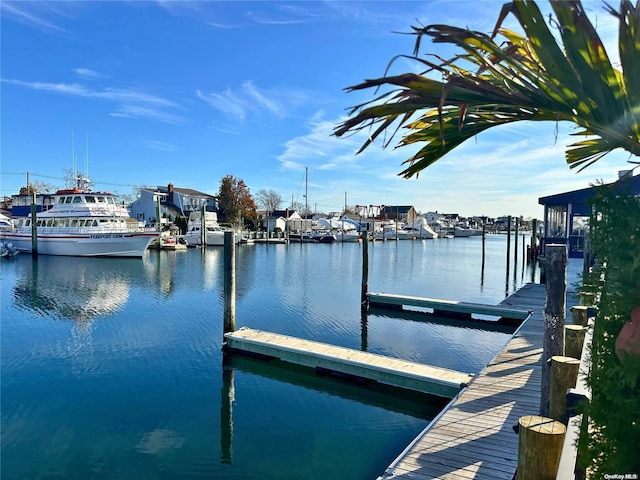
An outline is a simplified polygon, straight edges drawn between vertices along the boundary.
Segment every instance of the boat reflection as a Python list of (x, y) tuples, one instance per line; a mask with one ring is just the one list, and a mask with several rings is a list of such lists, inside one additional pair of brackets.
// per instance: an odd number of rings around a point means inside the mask
[(43, 256), (35, 260), (24, 263), (24, 267), (13, 288), (13, 298), (17, 307), (28, 309), (39, 316), (50, 315), (58, 319), (75, 321), (79, 326), (85, 326), (98, 316), (105, 316), (124, 308), (129, 299), (132, 277), (139, 275), (142, 268), (141, 262), (132, 262), (128, 259), (111, 259), (107, 262), (102, 259), (78, 257), (72, 259), (56, 256)]

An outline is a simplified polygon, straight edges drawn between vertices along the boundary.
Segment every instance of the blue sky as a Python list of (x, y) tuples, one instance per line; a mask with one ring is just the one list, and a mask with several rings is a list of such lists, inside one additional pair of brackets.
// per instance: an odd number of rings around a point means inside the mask
[[(397, 177), (402, 161), (414, 153), (413, 147), (383, 149), (378, 144), (355, 156), (363, 137), (336, 138), (330, 135), (350, 107), (373, 97), (373, 92), (345, 93), (344, 88), (382, 75), (393, 56), (412, 53), (414, 37), (395, 32), (408, 32), (413, 24), (445, 23), (491, 32), (503, 1), (372, 1), (368, 2), (262, 1), (47, 2), (1, 1), (1, 195), (15, 194), (26, 182), (26, 171), (36, 180), (61, 186), (65, 169), (72, 169), (74, 151), (78, 170), (84, 170), (88, 150), (89, 175), (98, 189), (129, 193), (135, 185), (173, 185), (216, 194), (222, 177), (229, 174), (244, 180), (253, 194), (263, 189), (277, 190), (286, 202), (304, 202), (305, 171), (308, 167), (308, 207), (324, 212), (341, 210), (347, 197), (347, 205), (413, 205), (420, 211), (456, 212), (465, 215), (519, 215), (542, 218), (538, 197), (585, 187), (597, 179), (615, 180), (618, 170), (629, 168), (625, 152), (612, 154), (578, 175), (565, 165), (564, 152), (572, 126), (524, 123), (492, 130), (468, 142), (426, 170), (416, 180)], [(586, 1), (605, 43), (615, 44), (616, 29), (597, 1)], [(451, 55), (450, 49), (424, 41), (421, 54)], [(401, 59), (393, 64), (392, 73), (414, 71), (416, 66)]]

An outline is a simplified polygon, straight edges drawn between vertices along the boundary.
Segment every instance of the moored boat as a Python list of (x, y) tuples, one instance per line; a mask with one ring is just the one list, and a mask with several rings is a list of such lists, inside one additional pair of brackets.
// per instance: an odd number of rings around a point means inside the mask
[[(217, 214), (214, 212), (204, 212), (204, 229), (206, 230), (205, 239), (206, 246), (224, 246), (224, 235), (227, 230), (223, 229), (218, 223)], [(203, 243), (203, 225), (201, 212), (192, 212), (189, 216), (186, 233), (181, 237), (189, 247), (201, 246)], [(234, 231), (234, 243), (238, 244), (245, 240), (242, 235)]]
[(109, 192), (92, 192), (89, 187), (89, 180), (78, 174), (76, 188), (59, 190), (54, 195), (54, 203), (51, 209), (37, 214), (35, 219), (30, 215), (20, 220), (14, 229), (0, 231), (0, 239), (11, 242), (18, 251), (31, 253), (33, 244), (32, 235), (33, 221), (35, 223), (38, 254), (68, 256), (127, 257), (142, 257), (151, 242), (159, 236), (158, 232), (146, 231), (139, 226), (137, 221), (129, 217), (126, 208), (118, 203), (115, 196)]

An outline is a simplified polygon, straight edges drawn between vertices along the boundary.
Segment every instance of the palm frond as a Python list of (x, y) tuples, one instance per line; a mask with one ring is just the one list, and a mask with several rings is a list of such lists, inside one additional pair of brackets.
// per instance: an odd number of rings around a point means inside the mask
[[(551, 1), (554, 17), (553, 28), (558, 28), (559, 40), (555, 37), (534, 0), (515, 0), (503, 6), (492, 35), (447, 25), (433, 25), (411, 28), (417, 37), (413, 59), (425, 66), (425, 73), (389, 76), (368, 80), (345, 89), (349, 91), (388, 87), (393, 90), (352, 108), (347, 119), (335, 128), (335, 136), (366, 130), (371, 131), (360, 152), (370, 146), (377, 137), (390, 132), (383, 145), (390, 146), (394, 137), (402, 128), (403, 135), (396, 147), (425, 144), (404, 162), (407, 166), (399, 174), (405, 177), (416, 175), (470, 138), (492, 127), (523, 120), (540, 121), (570, 121), (581, 127), (582, 140), (567, 147), (566, 160), (570, 167), (582, 169), (594, 163), (612, 150), (621, 148), (640, 156), (640, 8), (629, 0), (622, 0), (618, 12), (607, 5), (607, 11), (619, 20), (620, 69), (614, 68), (596, 31), (578, 0)], [(434, 55), (439, 63), (417, 57), (425, 35), (435, 43), (447, 43), (459, 47), (463, 52), (447, 60)], [(502, 24), (508, 15), (515, 16), (525, 35), (503, 28)], [(431, 79), (425, 74), (438, 74), (442, 80)]]

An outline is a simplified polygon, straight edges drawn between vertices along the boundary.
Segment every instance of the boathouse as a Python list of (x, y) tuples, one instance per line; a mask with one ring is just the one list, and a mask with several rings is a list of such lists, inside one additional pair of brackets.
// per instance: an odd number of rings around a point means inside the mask
[(569, 257), (574, 258), (580, 258), (584, 256), (585, 240), (590, 216), (592, 212), (591, 202), (600, 190), (610, 188), (630, 192), (635, 195), (640, 195), (640, 176), (632, 176), (630, 171), (620, 171), (618, 182), (613, 182), (609, 184), (592, 186), (582, 189), (552, 195), (539, 198), (539, 204), (544, 206), (544, 231), (541, 240), (542, 254), (546, 244), (566, 244)]

